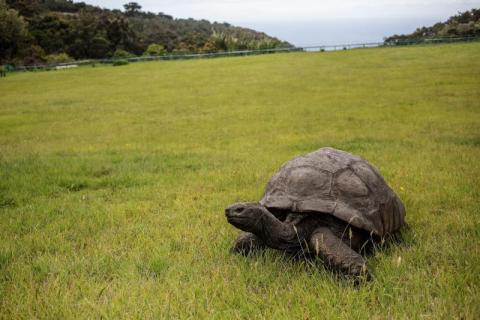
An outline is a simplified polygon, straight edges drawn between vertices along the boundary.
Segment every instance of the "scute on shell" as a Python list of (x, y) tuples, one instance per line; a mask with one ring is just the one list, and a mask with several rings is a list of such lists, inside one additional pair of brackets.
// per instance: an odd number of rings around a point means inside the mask
[(381, 236), (398, 231), (404, 225), (405, 209), (399, 198), (387, 184), (378, 170), (365, 160), (343, 151), (332, 148), (322, 148), (307, 155), (298, 157), (284, 164), (268, 183), (263, 197), (260, 202), (264, 207), (277, 209), (290, 210), (294, 212), (320, 212), (330, 214), (354, 226)]

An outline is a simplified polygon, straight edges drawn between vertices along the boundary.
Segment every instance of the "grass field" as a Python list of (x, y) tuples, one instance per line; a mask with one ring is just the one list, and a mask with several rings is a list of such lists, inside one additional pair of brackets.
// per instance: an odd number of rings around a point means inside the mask
[[(344, 319), (480, 319), (480, 43), (464, 44), (357, 50), (327, 53), (297, 53), (208, 60), (141, 63), (120, 67), (82, 68), (57, 72), (17, 73), (0, 80), (0, 319), (188, 318)], [(239, 231), (227, 224), (223, 210), (231, 202), (258, 200), (268, 179), (284, 161), (324, 146), (333, 146), (362, 156), (377, 166), (406, 205), (409, 227), (403, 244), (379, 252), (368, 261), (375, 280), (356, 288), (349, 280), (338, 278), (322, 267), (288, 260), (279, 252), (270, 251), (250, 257), (233, 256), (227, 251)]]

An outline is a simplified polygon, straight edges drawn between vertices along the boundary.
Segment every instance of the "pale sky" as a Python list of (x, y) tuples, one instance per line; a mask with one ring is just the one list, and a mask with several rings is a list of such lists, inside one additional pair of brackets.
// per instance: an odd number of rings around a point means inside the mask
[[(137, 2), (146, 10), (154, 12), (163, 12), (178, 17), (184, 17), (203, 18), (218, 21), (241, 21), (245, 22), (256, 21), (277, 21), (287, 19), (297, 21), (322, 19), (351, 18), (399, 17), (406, 16), (448, 16), (460, 10), (465, 10), (480, 6), (480, 1), (466, 0), (391, 0), (387, 1), (377, 0), (336, 0), (331, 1), (319, 0), (188, 0), (163, 0), (158, 1), (148, 0), (138, 0)], [(89, 0), (85, 2), (109, 8), (121, 8), (128, 0), (121, 1), (117, 0)]]
[[(452, 15), (458, 12), (480, 7), (480, 0), (363, 0), (231, 0), (162, 0), (158, 1), (148, 0), (85, 0), (85, 2), (103, 7), (123, 9), (123, 4), (132, 1), (138, 2), (144, 11), (163, 12), (178, 18), (185, 18), (206, 19), (211, 21), (228, 22), (236, 25), (253, 28), (298, 44), (332, 42), (337, 39), (341, 41), (364, 41), (376, 39), (381, 35), (386, 36), (392, 33), (404, 33), (414, 31), (415, 27), (445, 20)], [(331, 30), (327, 32), (304, 34), (307, 30), (311, 30), (315, 24), (319, 31)], [(370, 30), (363, 33), (361, 29)], [(350, 39), (346, 33), (350, 33)], [(357, 35), (352, 34), (357, 31)]]

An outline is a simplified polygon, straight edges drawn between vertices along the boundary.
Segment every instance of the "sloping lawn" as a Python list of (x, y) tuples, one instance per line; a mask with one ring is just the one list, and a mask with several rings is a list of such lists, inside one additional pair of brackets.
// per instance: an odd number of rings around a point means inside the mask
[[(120, 67), (84, 67), (73, 70), (11, 74), (0, 81), (0, 319), (108, 319), (209, 318), (319, 319), (323, 318), (372, 319), (479, 319), (480, 311), (480, 43), (462, 44), (368, 49), (326, 53), (298, 53), (206, 60), (138, 63)], [(409, 228), (405, 233), (405, 243), (376, 253), (368, 262), (375, 280), (358, 287), (324, 269), (320, 262), (315, 268), (272, 251), (248, 257), (232, 256), (228, 251), (238, 232), (227, 223), (222, 210), (233, 201), (258, 201), (269, 178), (287, 159), (328, 145), (360, 155), (377, 166), (406, 205)]]

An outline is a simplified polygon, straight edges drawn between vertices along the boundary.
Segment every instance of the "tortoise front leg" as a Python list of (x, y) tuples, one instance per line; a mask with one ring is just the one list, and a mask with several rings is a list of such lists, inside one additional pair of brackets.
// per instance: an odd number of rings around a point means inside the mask
[(365, 275), (369, 279), (365, 261), (362, 256), (347, 245), (339, 238), (327, 227), (319, 227), (313, 232), (309, 242), (310, 250), (317, 256), (321, 257), (326, 264), (348, 275), (359, 276)]
[(247, 255), (252, 252), (260, 250), (266, 248), (265, 243), (258, 237), (252, 233), (248, 232), (242, 232), (237, 238), (234, 243), (233, 247), (231, 248), (231, 252), (240, 254)]

